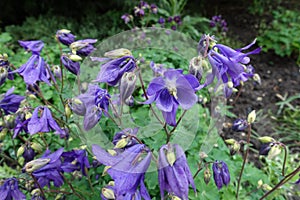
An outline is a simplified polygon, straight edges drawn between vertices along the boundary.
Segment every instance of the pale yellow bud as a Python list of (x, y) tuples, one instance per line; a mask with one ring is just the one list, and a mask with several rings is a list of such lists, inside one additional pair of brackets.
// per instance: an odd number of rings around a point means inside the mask
[(22, 145), (17, 151), (17, 157), (21, 157), (19, 156), (23, 155), (24, 151), (25, 151), (25, 147)]
[(103, 170), (102, 176), (105, 176), (107, 174), (107, 170), (111, 168), (111, 166), (105, 166)]
[(37, 151), (38, 152), (42, 152), (43, 151), (43, 147), (38, 143), (34, 142), (31, 143), (31, 148)]
[(224, 143), (231, 145), (232, 145), (237, 141), (233, 139), (228, 139), (224, 141), (226, 142)]
[(259, 84), (261, 84), (261, 78), (260, 77), (256, 72), (253, 76), (253, 80), (257, 82)]
[(262, 143), (266, 143), (275, 142), (275, 139), (271, 137), (267, 136), (262, 136), (264, 137), (260, 137), (258, 138), (260, 142), (261, 141)]
[(257, 188), (261, 188), (263, 184), (263, 180), (262, 182), (261, 178), (258, 182), (258, 184)]
[(123, 138), (119, 140), (116, 144), (114, 148), (123, 148), (127, 145), (129, 141), (127, 137), (125, 138)]
[(30, 173), (41, 168), (50, 162), (50, 159), (46, 159), (38, 158), (40, 159), (33, 160), (27, 163), (26, 164), (23, 169), (27, 172)]
[(172, 150), (168, 150), (166, 154), (166, 156), (167, 160), (171, 167), (172, 165), (173, 167), (173, 163), (174, 164), (176, 160), (176, 156), (174, 151)]
[(262, 186), (263, 190), (268, 191), (272, 190), (272, 187), (267, 184), (263, 184)]
[(71, 32), (71, 31), (66, 29), (62, 29), (58, 31), (61, 33), (66, 33), (66, 34)]
[(74, 54), (70, 55), (69, 56), (70, 60), (74, 61), (75, 62), (81, 61), (83, 59), (79, 56)]
[(115, 197), (114, 193), (112, 189), (106, 188), (105, 187), (101, 189), (103, 190), (101, 191), (103, 196), (108, 199), (115, 199)]
[(110, 58), (112, 58), (113, 59), (122, 57), (127, 56), (131, 56), (132, 54), (130, 50), (123, 48), (119, 48), (121, 49), (116, 49), (105, 53), (104, 56)]
[(118, 154), (117, 153), (116, 151), (112, 149), (108, 149), (107, 151), (110, 155), (114, 156)]
[(248, 114), (248, 116), (247, 120), (249, 124), (251, 124), (255, 121), (256, 117), (256, 111), (254, 110), (252, 111)]
[(279, 145), (276, 145), (272, 146), (268, 154), (267, 158), (269, 159), (273, 159), (274, 158), (281, 153), (281, 146)]

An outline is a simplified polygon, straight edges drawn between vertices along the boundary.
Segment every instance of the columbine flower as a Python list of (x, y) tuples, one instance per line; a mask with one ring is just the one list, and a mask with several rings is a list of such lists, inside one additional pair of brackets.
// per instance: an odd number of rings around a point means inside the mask
[(249, 124), (246, 119), (237, 119), (233, 122), (232, 126), (232, 130), (235, 131), (239, 132), (240, 131), (244, 131), (249, 125)]
[(262, 144), (259, 151), (259, 155), (268, 155), (268, 154), (271, 149), (271, 147), (275, 144), (271, 143), (266, 143)]
[[(51, 154), (49, 153), (51, 153), (48, 149), (45, 153), (41, 158), (34, 160), (26, 164), (22, 171), (24, 171), (32, 173), (32, 175), (36, 177), (39, 184), (42, 188), (47, 185), (49, 188), (50, 186), (50, 182), (53, 181), (55, 187), (60, 187), (63, 183), (63, 178), (61, 174), (62, 173), (61, 164), (61, 156), (63, 152), (64, 148), (61, 148)], [(40, 162), (42, 164), (39, 166)], [(29, 170), (32, 169), (34, 170)]]
[(56, 39), (63, 44), (68, 46), (75, 41), (75, 37), (73, 34), (72, 35), (70, 30), (62, 29), (60, 31), (59, 29), (56, 33)]
[[(40, 106), (36, 108), (35, 109), (29, 122), (28, 123), (28, 130), (31, 135), (35, 134), (39, 132), (43, 132), (46, 133), (54, 130), (58, 133), (61, 134), (65, 134), (65, 133), (59, 126), (53, 118), (50, 110), (45, 106)], [(41, 112), (40, 116), (39, 117), (39, 112)]]
[(156, 4), (151, 4), (150, 8), (153, 14), (157, 14), (158, 8)]
[(163, 25), (165, 23), (165, 19), (162, 17), (160, 17), (158, 21), (159, 24)]
[(165, 119), (166, 123), (172, 126), (176, 126), (176, 112), (179, 105), (186, 110), (191, 108), (197, 101), (197, 96), (195, 93), (196, 89), (199, 85), (198, 80), (192, 75), (183, 75), (181, 71), (173, 69), (169, 69), (163, 73), (163, 77), (158, 77), (153, 79), (149, 85), (147, 90), (148, 100), (144, 103), (149, 104), (155, 101), (158, 109), (162, 111), (164, 119)]
[(18, 181), (16, 178), (9, 178), (5, 180), (3, 185), (1, 186), (0, 187), (0, 199), (3, 200), (13, 200), (11, 199), (20, 200), (25, 200), (26, 198), (26, 196), (19, 190)]
[(21, 103), (25, 98), (25, 97), (19, 95), (13, 94), (12, 94), (14, 90), (14, 87), (10, 88), (5, 94), (1, 94), (0, 97), (0, 108), (3, 109), (3, 110), (6, 115), (11, 113), (15, 113), (18, 110)]
[(38, 40), (36, 41), (18, 41), (21, 46), (27, 51), (32, 52), (32, 54), (37, 55), (39, 55), (44, 46), (44, 43), (42, 41)]
[(161, 199), (165, 199), (164, 196), (164, 192), (166, 191), (170, 194), (174, 195), (184, 200), (188, 200), (189, 184), (194, 190), (196, 192), (194, 181), (187, 162), (186, 157), (183, 150), (179, 145), (175, 144), (168, 144), (162, 146), (159, 151), (159, 158), (158, 165), (159, 163), (158, 175), (161, 197)]
[(133, 199), (138, 192), (146, 200), (151, 200), (144, 183), (145, 173), (150, 165), (151, 157), (151, 152), (142, 144), (138, 144), (126, 149), (121, 153), (120, 153), (115, 156), (111, 155), (97, 145), (92, 145), (92, 151), (95, 156), (99, 162), (109, 167), (106, 172), (111, 176), (115, 183), (113, 188), (116, 199), (122, 199), (126, 196), (126, 199)]
[(173, 20), (179, 25), (183, 24), (182, 23), (181, 17), (178, 15), (176, 16), (174, 16)]
[(67, 68), (67, 70), (76, 75), (78, 75), (78, 74), (80, 71), (80, 63), (75, 61), (72, 61), (69, 56), (65, 55), (62, 55), (61, 57), (61, 61), (63, 65)]
[(79, 54), (77, 55), (87, 56), (95, 50), (97, 49), (92, 45), (97, 42), (97, 39), (85, 39), (83, 40), (79, 40), (70, 44), (70, 48), (71, 48), (73, 54)]
[(113, 143), (115, 146), (115, 148), (127, 148), (132, 146), (138, 144), (138, 141), (132, 136), (136, 136), (137, 132), (138, 132), (138, 128), (130, 129), (132, 128), (127, 128), (115, 134), (114, 138), (113, 139)]
[(215, 161), (212, 166), (214, 179), (216, 185), (219, 190), (224, 186), (222, 185), (228, 185), (230, 181), (230, 176), (229, 172), (228, 167), (225, 162), (221, 161)]
[(232, 92), (232, 88), (239, 86), (241, 82), (245, 82), (251, 77), (253, 77), (253, 66), (247, 66), (250, 61), (249, 55), (259, 53), (261, 48), (258, 48), (250, 52), (246, 53), (242, 53), (243, 50), (246, 50), (253, 46), (256, 41), (255, 39), (252, 43), (240, 49), (234, 50), (227, 46), (220, 44), (215, 44), (212, 48), (208, 53), (208, 58), (210, 63), (212, 67), (212, 73), (207, 75), (205, 83), (199, 87), (201, 88), (205, 87), (213, 82), (214, 78), (217, 77), (219, 86), (223, 82), (224, 84), (224, 93), (226, 97), (230, 96)]
[(87, 131), (94, 127), (99, 121), (101, 119), (102, 115), (103, 114), (107, 116), (108, 111), (109, 107), (109, 100), (110, 96), (107, 91), (107, 90), (99, 88), (99, 85), (89, 84), (87, 92), (78, 96), (78, 97), (74, 98), (70, 105), (71, 108), (74, 112), (75, 113), (79, 115), (84, 116), (84, 127)]
[(123, 19), (125, 23), (126, 24), (127, 24), (133, 19), (132, 15), (130, 15), (127, 13), (126, 13), (120, 17), (122, 18), (120, 19)]
[(48, 67), (43, 58), (38, 55), (33, 54), (29, 59), (29, 60), (18, 69), (13, 72), (18, 72), (23, 78), (26, 84), (29, 85), (33, 85), (38, 81), (42, 81), (50, 85), (49, 78), (50, 76), (48, 71), (47, 68)]
[(125, 56), (118, 58), (113, 59), (109, 61), (102, 65), (99, 73), (95, 81), (98, 82), (104, 82), (111, 86), (115, 86), (119, 81), (125, 72), (129, 72), (133, 71), (136, 67), (136, 64), (133, 56), (129, 55), (131, 56)]
[(73, 150), (69, 152), (65, 152), (62, 154), (62, 158), (64, 158), (64, 161), (61, 168), (64, 172), (68, 172), (81, 171), (84, 176), (87, 176), (86, 169), (91, 167), (90, 166), (87, 156), (87, 152), (84, 150), (76, 149), (78, 150)]

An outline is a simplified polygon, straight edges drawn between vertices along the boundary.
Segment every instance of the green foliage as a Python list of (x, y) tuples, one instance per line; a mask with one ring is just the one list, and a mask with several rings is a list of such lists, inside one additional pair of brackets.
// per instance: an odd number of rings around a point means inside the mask
[(278, 8), (272, 12), (274, 18), (270, 25), (263, 24), (258, 39), (259, 44), (263, 46), (263, 51), (274, 50), (277, 55), (282, 56), (291, 56), (294, 52), (298, 57), (298, 64), (300, 61), (300, 42), (299, 38), (300, 30), (300, 11), (295, 11), (289, 10), (282, 8)]
[(250, 7), (249, 5), (249, 10), (251, 14), (260, 15), (260, 16), (264, 14), (268, 13), (274, 9), (276, 9), (281, 2), (283, 0), (254, 0), (251, 5)]

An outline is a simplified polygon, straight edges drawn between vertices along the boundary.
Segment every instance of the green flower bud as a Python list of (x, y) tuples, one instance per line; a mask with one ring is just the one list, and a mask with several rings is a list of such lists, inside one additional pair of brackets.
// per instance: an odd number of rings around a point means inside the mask
[(1, 132), (0, 133), (0, 140), (4, 140), (7, 134), (8, 130), (7, 128), (3, 128)]
[(31, 148), (38, 152), (42, 152), (43, 151), (43, 147), (38, 143), (34, 142), (31, 143)]
[(263, 184), (263, 181), (260, 179), (258, 182), (258, 184), (257, 189), (261, 188)]
[(263, 184), (262, 187), (263, 190), (268, 191), (272, 190), (272, 187), (267, 184)]
[(274, 138), (267, 136), (262, 136), (264, 137), (260, 137), (258, 138), (260, 142), (265, 143), (275, 142), (276, 140)]
[(72, 54), (67, 57), (71, 58), (69, 59), (75, 62), (81, 61), (83, 59), (79, 56), (74, 54)]
[(248, 116), (247, 120), (249, 124), (251, 124), (255, 121), (256, 117), (256, 111), (254, 110), (252, 111), (248, 114)]
[(123, 48), (119, 48), (121, 49), (116, 49), (105, 53), (104, 56), (110, 58), (114, 59), (126, 56), (132, 56), (132, 54), (130, 50)]
[(281, 146), (276, 144), (273, 146), (272, 146), (268, 154), (267, 158), (269, 159), (273, 159), (274, 158), (281, 153)]
[(211, 178), (211, 173), (209, 169), (210, 168), (206, 168), (204, 172), (204, 180), (206, 184), (208, 184)]
[(174, 166), (172, 165), (174, 164), (176, 160), (176, 156), (174, 151), (172, 150), (174, 149), (168, 149), (166, 153), (166, 157), (168, 162), (170, 165), (170, 166)]
[(24, 153), (25, 149), (26, 148), (22, 145), (17, 151), (17, 157), (19, 157)]
[(233, 155), (237, 153), (240, 149), (240, 143), (239, 142), (235, 142), (231, 147), (230, 152), (231, 155)]
[(66, 117), (69, 119), (72, 113), (72, 111), (68, 104), (65, 104), (65, 108), (64, 106)]
[(64, 195), (61, 193), (60, 193), (56, 195), (55, 200), (57, 200), (64, 199)]
[(38, 196), (42, 193), (41, 192), (39, 188), (37, 188), (33, 190), (32, 189), (31, 194), (33, 196)]
[(225, 139), (225, 143), (229, 145), (232, 145), (237, 141), (233, 139), (227, 139), (226, 141)]
[(127, 137), (120, 139), (116, 144), (114, 148), (124, 148), (128, 143), (129, 142), (128, 137)]
[(30, 173), (41, 168), (50, 162), (50, 159), (46, 159), (38, 158), (40, 159), (33, 160), (27, 163), (26, 164), (23, 169), (23, 171)]

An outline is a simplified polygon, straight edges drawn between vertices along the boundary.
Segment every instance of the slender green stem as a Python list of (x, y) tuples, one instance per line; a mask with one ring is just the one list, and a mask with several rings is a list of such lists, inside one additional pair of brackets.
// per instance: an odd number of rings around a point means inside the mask
[(277, 184), (269, 191), (262, 196), (259, 200), (261, 200), (265, 198), (275, 191), (276, 190), (281, 186), (291, 179), (296, 175), (297, 175), (298, 172), (300, 172), (300, 166), (297, 167), (299, 168), (297, 168), (289, 174), (287, 175)]
[(37, 184), (38, 187), (41, 192), (42, 197), (45, 199), (46, 199), (46, 197), (43, 189), (38, 182), (36, 178), (32, 173), (31, 176), (36, 184)]
[(181, 121), (185, 114), (186, 114), (187, 110), (184, 110), (182, 114), (178, 120), (176, 124), (170, 132), (171, 135), (174, 131), (175, 131), (178, 126), (178, 125)]
[(244, 169), (247, 159), (250, 147), (249, 148), (250, 143), (251, 129), (251, 124), (249, 124), (248, 128), (247, 141), (247, 145), (246, 149), (247, 148), (245, 153), (244, 156), (242, 167), (238, 180), (237, 190), (236, 195), (236, 199), (240, 198), (239, 197), (239, 192), (242, 176)]
[(86, 198), (84, 198), (78, 193), (76, 191), (70, 182), (66, 179), (62, 173), (61, 174), (61, 175), (67, 183), (72, 191), (74, 195), (76, 195), (79, 199), (83, 200)]
[(284, 149), (284, 159), (282, 169), (282, 176), (285, 176), (285, 167), (287, 159), (287, 149), (286, 145), (285, 145), (281, 143), (281, 147), (282, 145)]

